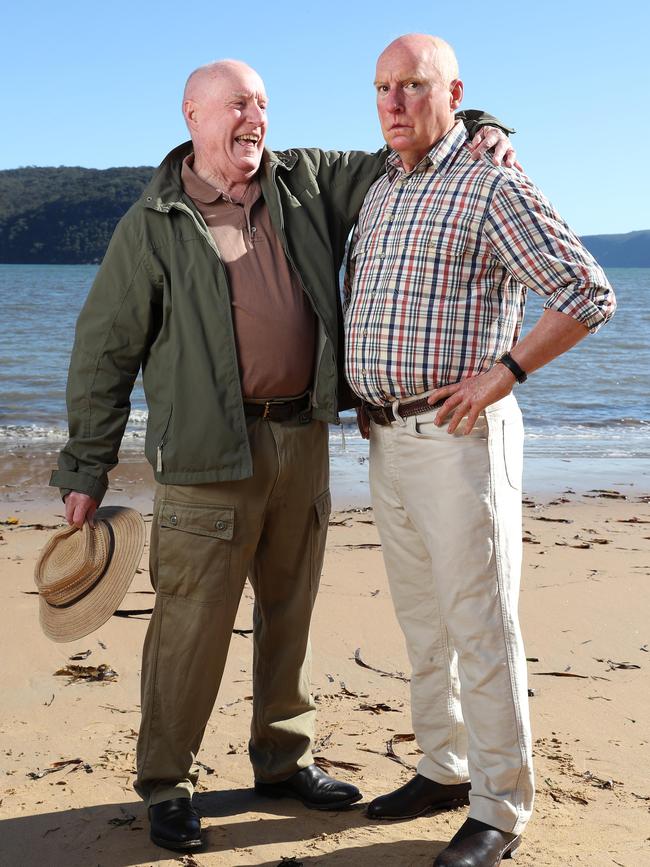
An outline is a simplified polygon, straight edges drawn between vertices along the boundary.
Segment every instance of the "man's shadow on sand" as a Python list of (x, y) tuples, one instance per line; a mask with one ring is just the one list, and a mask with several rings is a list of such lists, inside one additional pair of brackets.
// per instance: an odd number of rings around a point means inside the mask
[[(144, 807), (141, 802), (107, 804), (0, 820), (0, 866), (5, 867), (96, 867), (128, 867), (168, 860), (182, 861), (182, 854), (161, 849), (149, 841), (149, 826)], [(260, 797), (251, 788), (195, 794), (194, 802), (202, 817), (204, 847), (195, 855), (200, 864), (219, 863), (219, 854), (236, 849), (248, 850), (259, 845), (286, 845), (286, 851), (271, 861), (257, 862), (258, 867), (278, 867), (281, 858), (296, 857), (296, 843), (302, 848), (304, 841), (357, 828), (363, 830), (362, 839), (367, 840), (378, 826), (377, 822), (370, 822), (359, 807), (333, 812), (310, 810), (289, 799), (277, 801)], [(429, 863), (447, 842), (421, 839), (404, 841), (368, 843), (353, 847), (341, 842), (335, 852), (310, 854), (296, 859), (307, 864), (348, 865), (401, 865), (421, 859)], [(222, 825), (219, 819), (241, 815), (241, 820)], [(264, 817), (251, 820), (245, 816), (251, 812), (263, 813)]]

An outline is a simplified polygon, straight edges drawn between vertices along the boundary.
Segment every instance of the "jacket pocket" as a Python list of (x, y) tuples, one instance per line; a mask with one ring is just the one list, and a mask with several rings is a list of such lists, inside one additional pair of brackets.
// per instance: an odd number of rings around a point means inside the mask
[(163, 450), (164, 446), (167, 441), (170, 429), (173, 412), (173, 406), (170, 410), (163, 432), (160, 437), (156, 450), (156, 472), (162, 472), (163, 468)]
[(191, 505), (164, 500), (158, 513), (158, 533), (157, 592), (167, 596), (183, 598), (200, 603), (212, 604), (223, 601), (228, 593), (235, 520), (235, 510), (233, 506), (205, 505)]

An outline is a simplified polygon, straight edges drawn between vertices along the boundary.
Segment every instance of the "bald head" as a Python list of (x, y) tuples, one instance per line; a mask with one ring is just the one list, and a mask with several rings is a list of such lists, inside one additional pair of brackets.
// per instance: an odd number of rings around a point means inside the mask
[(224, 59), (200, 66), (191, 73), (186, 82), (183, 97), (183, 102), (188, 99), (199, 100), (215, 90), (243, 76), (250, 76), (258, 79), (261, 91), (265, 90), (263, 82), (255, 70), (244, 62), (231, 59)]
[(235, 60), (221, 60), (200, 67), (193, 71), (186, 82), (183, 99), (183, 113), (194, 145), (194, 170), (205, 180), (227, 192), (241, 192), (258, 171), (263, 152), (267, 124), (266, 115), (267, 99), (263, 81), (256, 71), (245, 63)]
[(424, 34), (407, 34), (393, 41), (378, 57), (375, 80), (378, 113), (385, 140), (399, 155), (406, 170), (411, 171), (437, 142), (449, 132), (455, 123), (454, 112), (462, 100), (463, 86), (458, 77), (458, 66), (454, 52), (450, 45), (440, 38)]
[(440, 83), (446, 86), (459, 76), (458, 63), (453, 49), (449, 43), (439, 37), (426, 34), (408, 34), (399, 37), (389, 44), (380, 55), (378, 59), (378, 67), (381, 62), (390, 62), (396, 59), (408, 59), (428, 65), (438, 74)]

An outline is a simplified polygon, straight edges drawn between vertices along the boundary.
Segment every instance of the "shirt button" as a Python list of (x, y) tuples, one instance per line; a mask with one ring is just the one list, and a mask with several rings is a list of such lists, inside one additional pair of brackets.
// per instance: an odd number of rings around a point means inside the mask
[(175, 526), (177, 525), (178, 521), (177, 515), (176, 514), (172, 514), (170, 517), (170, 523)]
[(362, 375), (365, 376), (367, 375), (367, 371), (366, 369), (362, 369), (361, 372)]
[(377, 257), (378, 259), (383, 260), (385, 258), (385, 254), (383, 253), (379, 253)]
[(215, 524), (215, 528), (220, 531), (225, 530), (227, 525), (224, 521), (218, 520)]

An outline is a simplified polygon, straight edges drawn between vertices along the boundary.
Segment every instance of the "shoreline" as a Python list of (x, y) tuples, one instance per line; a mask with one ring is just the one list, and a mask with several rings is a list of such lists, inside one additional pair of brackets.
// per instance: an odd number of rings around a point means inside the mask
[[(599, 490), (612, 490), (631, 500), (650, 493), (650, 463), (642, 458), (601, 458), (585, 457), (567, 458), (527, 456), (524, 461), (523, 497), (545, 498), (567, 494), (585, 496)], [(44, 512), (50, 509), (60, 511), (61, 501), (57, 490), (48, 486), (50, 474), (56, 465), (59, 444), (28, 444), (0, 448), (0, 508)], [(330, 445), (330, 485), (334, 510), (369, 507), (368, 458), (357, 449), (342, 450), (338, 444)], [(138, 449), (128, 448), (121, 451), (119, 465), (110, 473), (110, 486), (104, 501), (105, 505), (120, 503), (131, 505), (143, 512), (150, 512), (155, 484), (151, 467)]]

